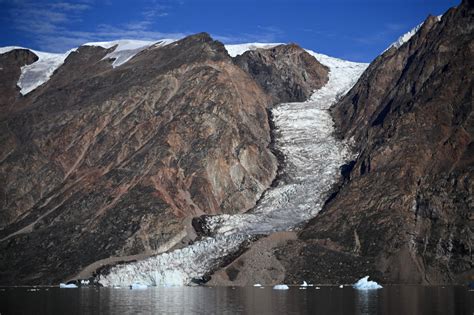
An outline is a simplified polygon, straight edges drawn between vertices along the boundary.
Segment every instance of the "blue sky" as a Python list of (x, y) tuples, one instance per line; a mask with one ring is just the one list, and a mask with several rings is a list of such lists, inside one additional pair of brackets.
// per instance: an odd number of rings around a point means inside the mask
[(425, 19), (429, 14), (440, 15), (450, 7), (458, 5), (461, 1), (443, 0), (288, 0), (137, 0), (133, 1), (101, 0), (54, 1), (34, 0), (0, 0), (0, 46), (18, 45), (45, 51), (62, 52), (86, 42), (128, 38), (150, 40), (164, 38), (176, 38), (203, 31), (210, 33), (213, 37), (226, 43), (259, 42), (295, 42), (306, 48), (333, 56), (355, 61), (371, 61), (393, 41)]

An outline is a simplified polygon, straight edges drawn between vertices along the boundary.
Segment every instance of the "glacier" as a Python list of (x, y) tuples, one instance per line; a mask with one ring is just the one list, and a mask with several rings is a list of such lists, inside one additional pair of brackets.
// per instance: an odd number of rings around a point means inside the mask
[[(127, 286), (134, 282), (152, 286), (187, 285), (195, 279), (201, 279), (220, 266), (223, 259), (238, 252), (246, 242), (251, 242), (253, 236), (267, 235), (274, 232), (294, 229), (300, 224), (312, 218), (321, 210), (329, 190), (340, 176), (340, 166), (352, 157), (347, 144), (335, 138), (333, 122), (328, 108), (351, 88), (368, 65), (341, 60), (306, 50), (330, 69), (328, 84), (313, 93), (309, 101), (303, 102), (284, 103), (273, 107), (272, 112), (276, 128), (275, 143), (277, 149), (285, 154), (285, 179), (265, 192), (257, 206), (252, 210), (246, 213), (231, 215), (224, 214), (208, 217), (205, 223), (212, 235), (183, 248), (134, 262), (113, 266), (107, 274), (98, 275), (97, 281), (104, 286)], [(251, 49), (260, 45), (251, 44), (238, 47), (231, 54), (241, 53), (244, 48)]]

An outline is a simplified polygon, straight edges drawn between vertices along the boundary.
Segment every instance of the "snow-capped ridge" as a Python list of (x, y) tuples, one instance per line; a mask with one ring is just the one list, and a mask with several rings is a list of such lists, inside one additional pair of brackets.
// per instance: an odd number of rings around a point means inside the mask
[[(401, 36), (394, 42), (388, 47), (384, 50), (384, 52), (388, 50), (393, 47), (397, 49), (410, 40), (421, 28), (425, 22), (422, 22), (406, 33)], [(442, 15), (436, 16), (437, 22), (441, 21)]]
[(235, 44), (225, 45), (225, 47), (228, 53), (231, 57), (235, 57), (239, 55), (241, 55), (247, 51), (251, 50), (255, 50), (260, 48), (263, 49), (267, 49), (282, 45), (285, 43), (243, 43), (241, 44)]
[(26, 95), (49, 80), (54, 71), (62, 65), (67, 57), (74, 49), (70, 50), (65, 53), (51, 53), (34, 50), (27, 48), (14, 46), (0, 48), (0, 54), (4, 54), (17, 49), (23, 49), (28, 50), (33, 53), (38, 57), (38, 60), (28, 65), (26, 65), (21, 68), (21, 74), (16, 86), (21, 88), (20, 92), (22, 95)]
[(128, 40), (120, 40), (105, 42), (93, 42), (84, 44), (83, 46), (96, 46), (104, 48), (109, 49), (115, 46), (117, 47), (113, 51), (106, 55), (103, 59), (115, 59), (112, 64), (114, 68), (124, 64), (131, 59), (136, 55), (144, 50), (149, 48), (152, 46), (156, 47), (163, 46), (167, 45), (176, 41), (177, 40), (171, 39), (164, 39), (157, 41)]

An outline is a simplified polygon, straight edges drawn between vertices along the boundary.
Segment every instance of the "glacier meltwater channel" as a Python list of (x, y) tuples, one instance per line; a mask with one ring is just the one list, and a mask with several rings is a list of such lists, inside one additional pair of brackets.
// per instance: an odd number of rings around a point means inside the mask
[(153, 286), (188, 285), (193, 278), (199, 278), (216, 268), (225, 257), (238, 251), (243, 243), (251, 239), (253, 235), (266, 235), (273, 232), (289, 230), (315, 216), (321, 209), (330, 189), (340, 176), (340, 166), (350, 158), (350, 151), (345, 143), (335, 138), (333, 122), (328, 110), (335, 101), (352, 87), (368, 65), (350, 62), (307, 51), (330, 69), (328, 83), (314, 93), (308, 101), (296, 103), (285, 103), (274, 107), (272, 111), (276, 128), (275, 146), (285, 155), (285, 179), (267, 191), (254, 209), (247, 213), (232, 215), (221, 215), (210, 217), (205, 221), (207, 226), (213, 236), (204, 238), (187, 247), (147, 258), (143, 260), (112, 267), (108, 274), (98, 276), (98, 282), (105, 286), (128, 286), (134, 283)]

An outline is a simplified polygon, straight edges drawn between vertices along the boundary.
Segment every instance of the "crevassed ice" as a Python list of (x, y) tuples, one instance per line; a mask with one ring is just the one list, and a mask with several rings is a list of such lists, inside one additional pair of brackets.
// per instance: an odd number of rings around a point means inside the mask
[(316, 91), (307, 102), (289, 103), (280, 104), (272, 110), (277, 131), (276, 138), (276, 147), (285, 154), (287, 164), (285, 171), (288, 179), (265, 193), (257, 207), (249, 213), (230, 215), (220, 215), (210, 218), (207, 223), (209, 229), (213, 231), (215, 236), (197, 242), (185, 248), (148, 258), (142, 261), (116, 266), (111, 269), (109, 274), (100, 276), (98, 281), (105, 286), (126, 286), (136, 282), (151, 285), (186, 285), (194, 278), (199, 278), (217, 266), (223, 257), (236, 252), (244, 241), (248, 240), (252, 234), (268, 234), (276, 231), (289, 230), (301, 223), (315, 216), (321, 209), (328, 191), (339, 177), (339, 167), (349, 158), (350, 154), (346, 144), (333, 137), (334, 125), (328, 109), (337, 99), (351, 88), (368, 65), (350, 62), (308, 51), (322, 63), (330, 68), (329, 81), (324, 87)]

